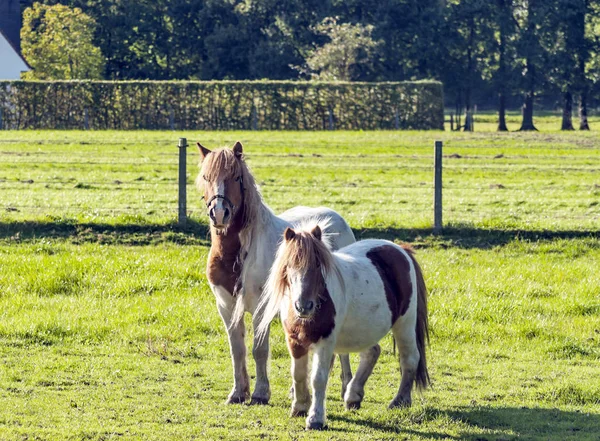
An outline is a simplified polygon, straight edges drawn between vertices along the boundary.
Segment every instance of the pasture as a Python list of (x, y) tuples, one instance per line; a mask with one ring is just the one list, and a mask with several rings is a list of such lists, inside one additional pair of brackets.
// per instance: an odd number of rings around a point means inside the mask
[[(540, 133), (492, 133), (492, 122), (476, 121), (477, 133), (423, 132), (71, 132), (52, 131), (0, 132), (0, 439), (342, 439), (595, 440), (600, 426), (600, 142), (599, 133), (563, 133), (547, 130), (558, 125), (554, 117), (539, 120)], [(267, 203), (277, 212), (295, 205), (328, 205), (346, 217), (358, 238), (377, 237), (414, 243), (430, 293), (431, 342), (428, 357), (433, 387), (414, 397), (413, 408), (390, 411), (386, 407), (395, 394), (400, 375), (389, 337), (382, 341), (382, 355), (368, 384), (362, 410), (346, 412), (340, 397), (339, 364), (335, 366), (328, 391), (329, 431), (305, 433), (303, 419), (289, 418), (289, 358), (280, 324), (273, 326), (271, 371), (272, 397), (269, 406), (223, 405), (232, 383), (228, 342), (204, 274), (209, 243), (203, 203), (193, 187), (198, 157), (194, 147), (188, 151), (188, 205), (191, 221), (187, 230), (177, 230), (177, 137), (212, 148), (242, 140), (251, 167)], [(431, 236), (433, 139), (444, 140), (444, 235)], [(355, 370), (358, 356), (350, 357)]]

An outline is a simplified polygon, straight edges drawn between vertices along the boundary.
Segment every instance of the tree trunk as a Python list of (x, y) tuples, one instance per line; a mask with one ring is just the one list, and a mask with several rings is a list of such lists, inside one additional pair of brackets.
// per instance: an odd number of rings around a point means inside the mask
[(502, 90), (499, 94), (499, 108), (498, 113), (499, 117), (498, 122), (498, 126), (497, 131), (508, 131), (508, 129), (506, 125), (505, 113), (506, 109), (506, 98)]
[(474, 39), (474, 28), (475, 26), (474, 21), (472, 16), (470, 22), (470, 31), (468, 47), (467, 54), (468, 59), (467, 72), (467, 81), (465, 99), (466, 111), (465, 118), (464, 131), (473, 131), (471, 101), (472, 77), (473, 61), (472, 50)]
[(533, 120), (533, 108), (535, 93), (535, 73), (532, 61), (528, 58), (526, 64), (527, 68), (527, 75), (529, 75), (530, 86), (528, 91), (525, 97), (524, 104), (522, 110), (522, 124), (519, 130), (522, 131), (538, 131), (534, 125)]
[(587, 108), (587, 90), (584, 88), (581, 93), (579, 104), (579, 115), (580, 123), (579, 130), (590, 130), (588, 121)]
[(566, 91), (563, 95), (563, 110), (561, 130), (565, 131), (570, 130), (574, 130), (572, 120), (572, 112), (573, 102), (572, 95), (570, 91)]
[(506, 96), (505, 92), (506, 76), (506, 64), (505, 60), (506, 40), (506, 32), (507, 15), (506, 10), (507, 6), (505, 0), (499, 0), (498, 3), (501, 15), (500, 22), (500, 35), (499, 58), (499, 93), (498, 124), (497, 131), (508, 131), (506, 124), (505, 114), (506, 110)]

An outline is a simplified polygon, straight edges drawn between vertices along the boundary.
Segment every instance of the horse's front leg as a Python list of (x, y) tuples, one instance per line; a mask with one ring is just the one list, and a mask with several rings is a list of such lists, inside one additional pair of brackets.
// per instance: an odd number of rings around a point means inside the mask
[(256, 337), (257, 332), (256, 331), (261, 319), (260, 314), (256, 313), (253, 317), (254, 340), (253, 343), (253, 355), (256, 365), (256, 383), (250, 404), (268, 404), (271, 395), (267, 369), (268, 369), (269, 347), (269, 337), (270, 327), (261, 338)]
[(313, 356), (312, 381), (313, 394), (311, 407), (306, 422), (306, 428), (309, 430), (322, 430), (325, 426), (325, 401), (328, 378), (334, 347), (334, 342), (326, 341), (322, 341), (315, 350)]
[(311, 399), (308, 384), (308, 366), (309, 356), (307, 351), (303, 356), (296, 358), (292, 355), (291, 371), (293, 380), (293, 385), (291, 391), (293, 398), (291, 413), (291, 417), (306, 416), (308, 412), (311, 403)]
[(243, 403), (249, 396), (249, 378), (246, 365), (246, 348), (244, 340), (245, 334), (245, 327), (242, 319), (235, 325), (231, 327), (233, 310), (235, 306), (235, 301), (230, 305), (218, 301), (218, 309), (223, 321), (228, 334), (231, 355), (233, 367), (234, 385), (232, 390), (226, 402), (228, 404)]

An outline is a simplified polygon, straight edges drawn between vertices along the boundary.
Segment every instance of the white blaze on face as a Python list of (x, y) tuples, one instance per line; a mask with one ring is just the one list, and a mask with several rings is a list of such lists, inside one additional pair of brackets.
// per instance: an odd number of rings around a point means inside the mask
[[(213, 200), (212, 205), (211, 211), (213, 212), (214, 220), (215, 224), (219, 226), (224, 225), (226, 220), (225, 218), (225, 214), (230, 212), (230, 208), (223, 198), (218, 197)], [(225, 181), (217, 181), (214, 185), (215, 191), (214, 195), (225, 196)]]
[(292, 270), (288, 270), (288, 277), (290, 288), (290, 301), (293, 306), (301, 297), (303, 291), (304, 285), (304, 280), (302, 276), (298, 271)]

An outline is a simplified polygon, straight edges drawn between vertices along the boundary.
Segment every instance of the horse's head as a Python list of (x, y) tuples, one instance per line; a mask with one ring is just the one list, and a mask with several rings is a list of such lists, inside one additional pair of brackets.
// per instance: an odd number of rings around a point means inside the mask
[(237, 142), (232, 149), (224, 148), (211, 151), (198, 143), (201, 156), (201, 167), (197, 182), (198, 186), (202, 189), (205, 201), (212, 226), (223, 233), (235, 222), (243, 223), (241, 217), (244, 206), (244, 175), (245, 167), (243, 163), (243, 148), (241, 142)]
[(312, 317), (318, 309), (326, 290), (325, 276), (329, 271), (332, 265), (332, 255), (322, 240), (322, 233), (320, 228), (317, 224), (311, 231), (296, 231), (290, 228), (286, 229), (284, 235), (285, 241), (282, 256), (282, 264), (279, 268), (279, 279), (283, 285), (282, 288), (288, 290), (291, 308), (297, 317), (305, 319)]

